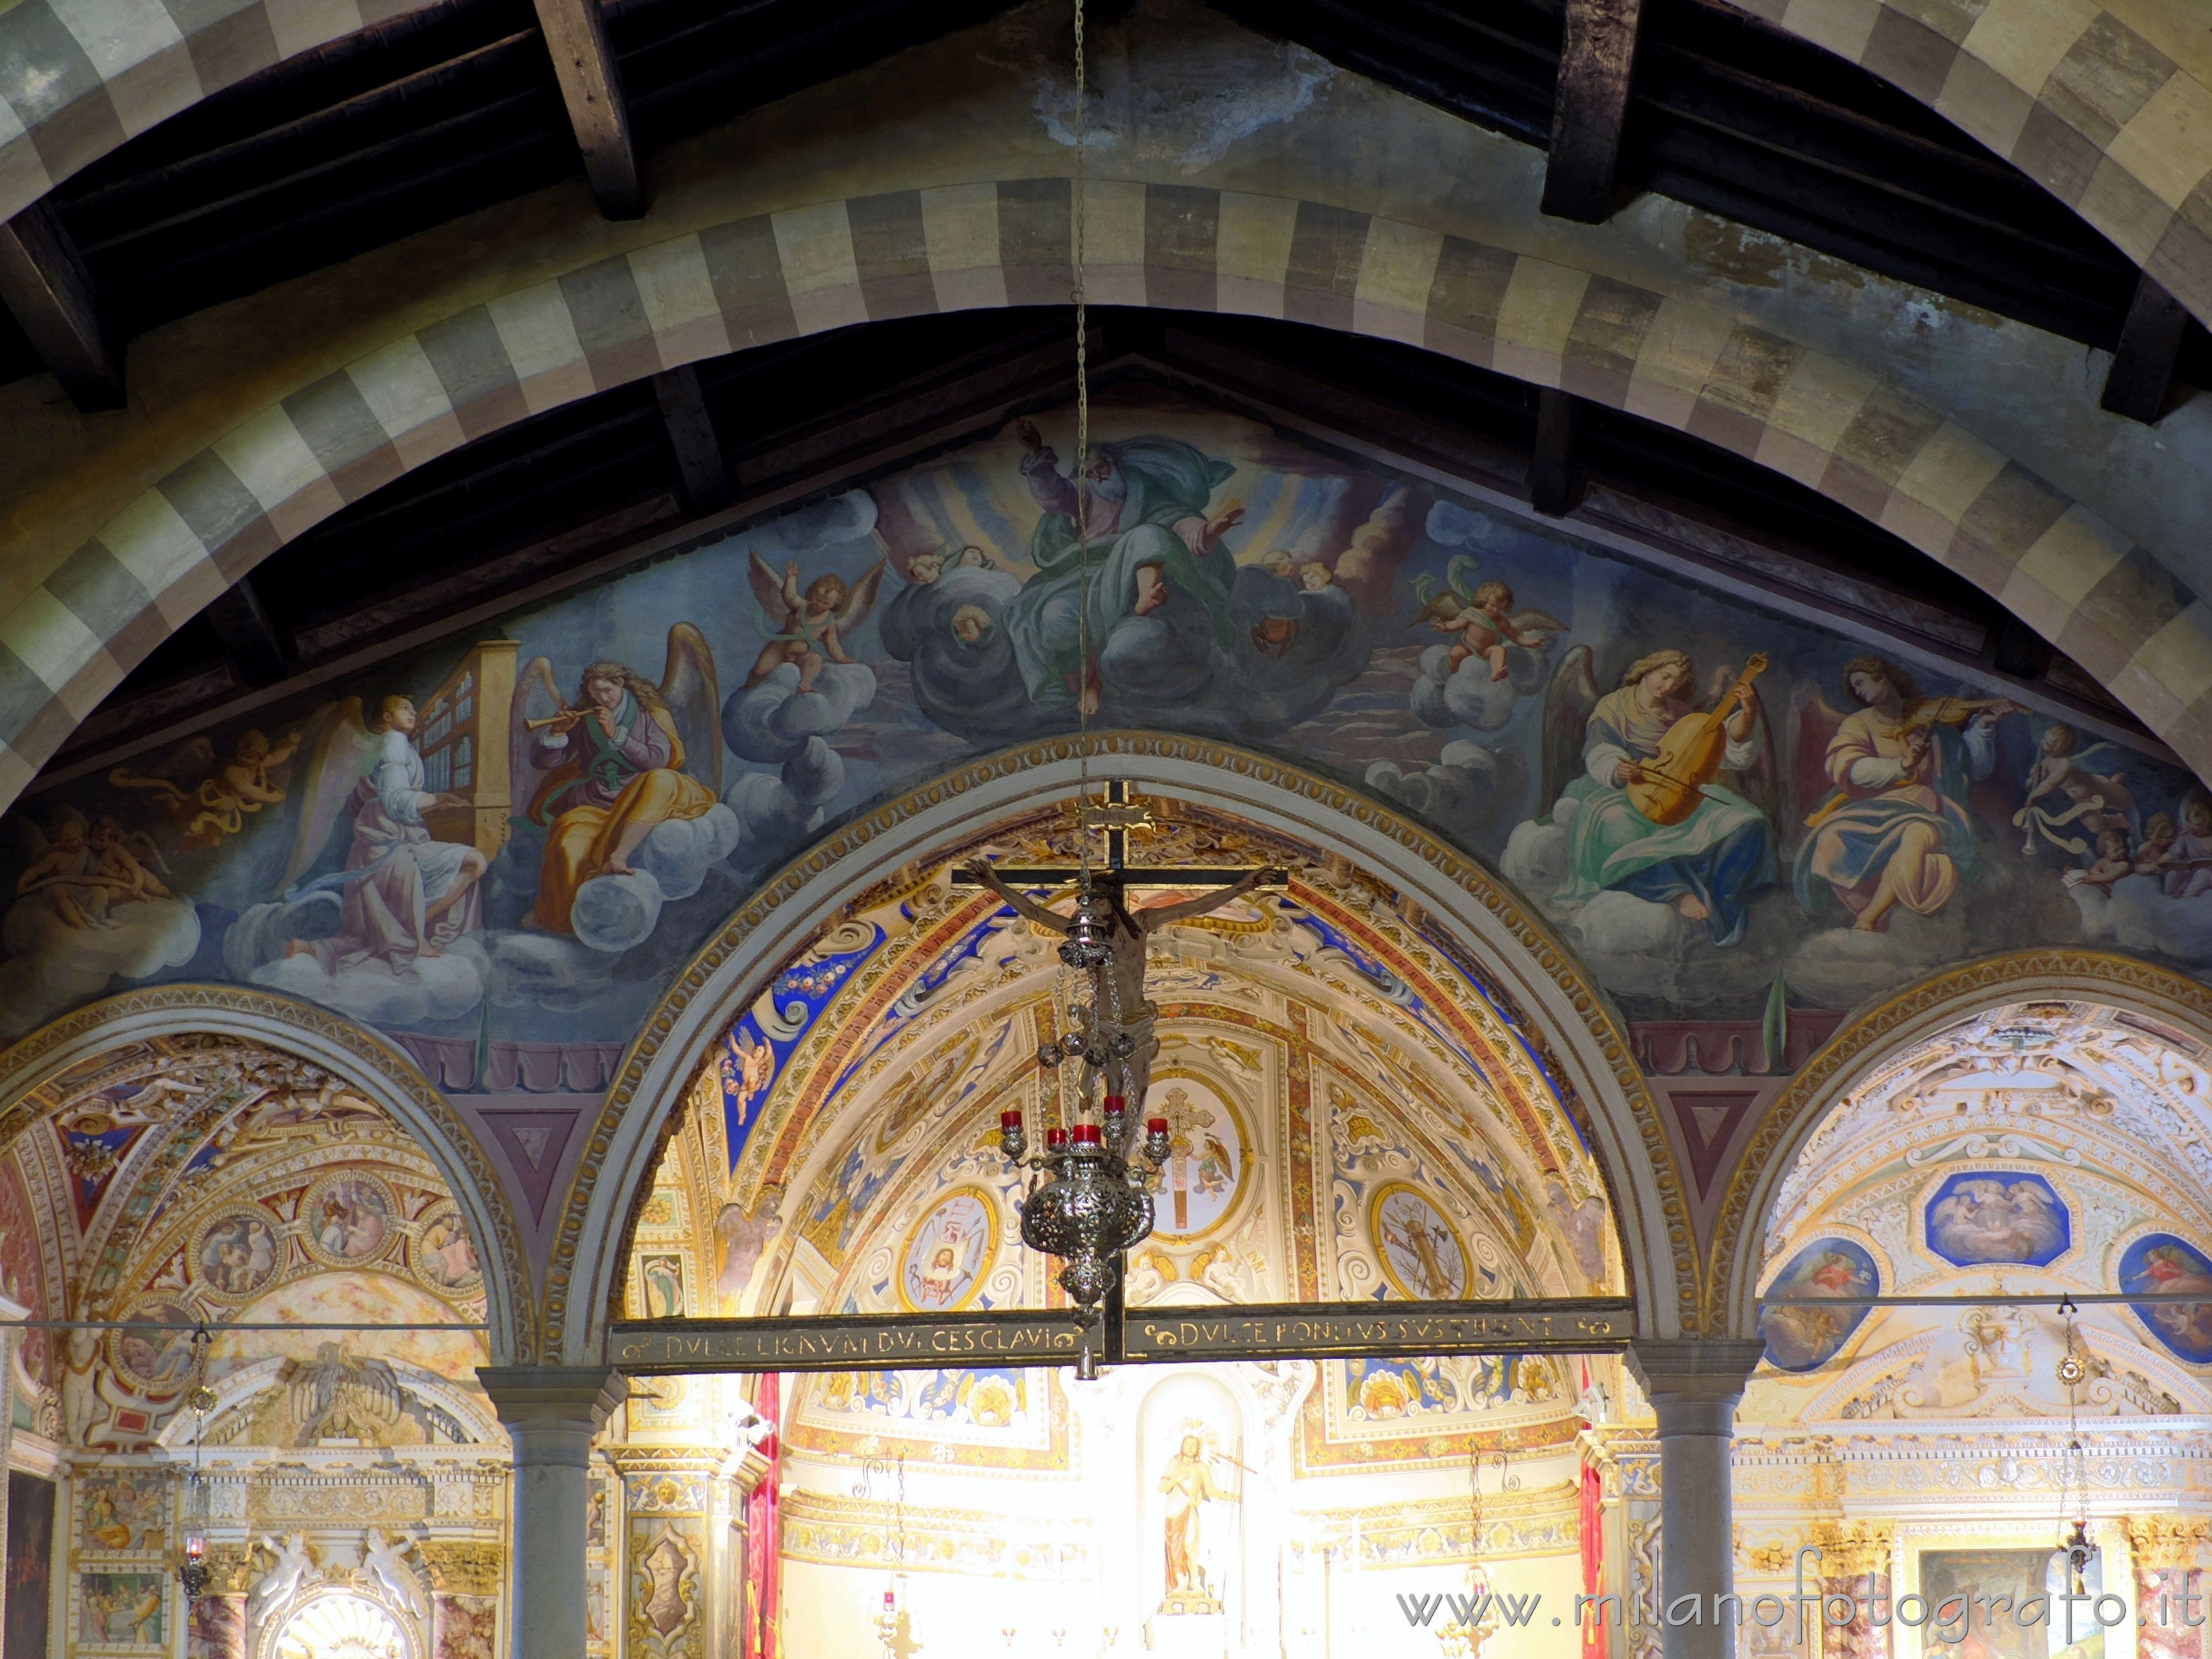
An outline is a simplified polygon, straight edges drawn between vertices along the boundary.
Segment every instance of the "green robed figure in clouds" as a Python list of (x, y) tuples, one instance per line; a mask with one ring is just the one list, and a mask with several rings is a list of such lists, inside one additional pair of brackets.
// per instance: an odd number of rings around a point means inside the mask
[[(1096, 713), (1103, 689), (1098, 660), (1114, 629), (1127, 618), (1149, 616), (1182, 592), (1202, 604), (1216, 644), (1226, 650), (1234, 641), (1227, 603), (1236, 574), (1233, 558), (1218, 539), (1243, 517), (1242, 507), (1232, 502), (1215, 519), (1206, 517), (1211, 495), (1235, 470), (1181, 441), (1156, 435), (1092, 446), (1083, 462), (1083, 488), (1059, 471), (1057, 456), (1026, 418), (1012, 428), (1026, 451), (1020, 466), (1035, 500), (1045, 511), (1033, 535), (1030, 555), (1036, 569), (1006, 609), (1006, 627), (1031, 701), (1048, 706), (1078, 700), (1085, 713)], [(1085, 631), (1091, 660), (1083, 660)]]

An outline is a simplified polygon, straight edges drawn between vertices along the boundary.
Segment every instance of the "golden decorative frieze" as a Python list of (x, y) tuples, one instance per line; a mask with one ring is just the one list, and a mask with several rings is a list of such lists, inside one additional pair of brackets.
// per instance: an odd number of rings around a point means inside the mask
[(438, 1593), (489, 1595), (499, 1594), (506, 1584), (506, 1551), (496, 1544), (473, 1541), (424, 1540), (416, 1547), (429, 1575), (432, 1589)]

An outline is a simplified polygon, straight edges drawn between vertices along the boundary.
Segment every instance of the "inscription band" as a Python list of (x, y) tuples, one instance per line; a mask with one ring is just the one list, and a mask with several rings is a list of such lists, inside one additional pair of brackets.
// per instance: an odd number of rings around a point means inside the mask
[[(1149, 1364), (1269, 1358), (1614, 1352), (1625, 1349), (1633, 1331), (1632, 1305), (1626, 1298), (1564, 1298), (1527, 1301), (1273, 1304), (1133, 1312), (1124, 1317), (1121, 1363)], [(994, 1363), (1048, 1366), (1074, 1363), (1087, 1328), (1066, 1312), (1034, 1310), (942, 1316), (901, 1315), (621, 1322), (611, 1330), (607, 1363), (632, 1375), (943, 1369)]]

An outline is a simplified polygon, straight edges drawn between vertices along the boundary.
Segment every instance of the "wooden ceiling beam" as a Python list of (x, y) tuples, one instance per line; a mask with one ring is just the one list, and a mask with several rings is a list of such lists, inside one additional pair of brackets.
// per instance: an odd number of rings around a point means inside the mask
[(72, 401), (83, 412), (118, 410), (125, 404), (121, 348), (101, 323), (96, 286), (52, 206), (42, 199), (0, 226), (0, 298)]
[(1546, 386), (1540, 391), (1536, 433), (1528, 475), (1530, 505), (1539, 513), (1550, 517), (1565, 517), (1580, 502), (1579, 450), (1583, 420), (1582, 400), (1570, 392)]
[(2140, 276), (2100, 399), (2104, 409), (2147, 424), (2154, 424), (2161, 415), (2191, 313), (2147, 272)]
[(244, 577), (208, 605), (204, 613), (242, 684), (252, 688), (273, 684), (285, 673), (290, 655), (286, 641), (270, 618), (250, 579)]
[(615, 220), (639, 218), (646, 213), (646, 198), (617, 63), (611, 48), (599, 0), (533, 0), (583, 160), (586, 173), (602, 216)]
[(712, 419), (705, 403), (696, 366), (688, 363), (653, 376), (653, 391), (679, 467), (685, 510), (694, 514), (708, 513), (726, 505), (732, 496), (732, 481)]
[(1643, 0), (1566, 0), (1550, 150), (1541, 205), (1543, 214), (1587, 223), (1603, 223), (1610, 216), (1643, 10)]

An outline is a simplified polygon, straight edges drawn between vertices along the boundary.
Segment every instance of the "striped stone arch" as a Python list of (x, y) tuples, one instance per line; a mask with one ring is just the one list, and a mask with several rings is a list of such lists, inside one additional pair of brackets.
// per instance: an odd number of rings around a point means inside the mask
[[(1196, 187), (1094, 179), (1086, 191), (1090, 296), (1096, 303), (1174, 307), (1278, 317), (1399, 340), (1633, 413), (1705, 438), (1803, 483), (1887, 528), (1975, 582), (2081, 664), (2201, 774), (2212, 777), (2212, 611), (2117, 526), (1942, 413), (1844, 362), (1723, 313), (1601, 273), (1328, 204)], [(294, 392), (210, 444), (117, 514), (0, 622), (0, 806), (14, 798), (71, 730), (151, 647), (283, 543), (343, 506), (447, 450), (540, 410), (685, 362), (848, 325), (960, 308), (1063, 302), (1070, 293), (1071, 183), (1048, 176), (830, 200), (716, 225), (594, 263), (441, 319)]]
[(2212, 987), (2136, 958), (2094, 950), (2056, 947), (2000, 955), (1950, 969), (1863, 1008), (1805, 1062), (1755, 1129), (1730, 1178), (1717, 1216), (1705, 1274), (1704, 1328), (1708, 1334), (1748, 1337), (1758, 1334), (1757, 1292), (1766, 1267), (1763, 1241), (1784, 1182), (1823, 1120), (1875, 1071), (1901, 1051), (1990, 1009), (2032, 1000), (2087, 1000), (2134, 1012), (2193, 1035), (2212, 1047)]
[(528, 1259), (507, 1190), (465, 1120), (400, 1050), (380, 1036), (332, 1012), (256, 988), (231, 985), (181, 984), (154, 987), (116, 995), (77, 1009), (19, 1041), (0, 1054), (0, 1148), (37, 1121), (30, 1094), (59, 1073), (131, 1041), (160, 1035), (209, 1034), (248, 1039), (305, 1059), (345, 1079), (374, 1102), (410, 1133), (442, 1176), (468, 1223), (485, 1271), (487, 1337), (493, 1365), (527, 1363), (537, 1354), (538, 1324)]
[(2212, 38), (2201, 8), (2174, 0), (1746, 0), (1734, 3), (1857, 64), (1911, 94), (2040, 183), (2116, 244), (2201, 320), (2212, 321)]
[(860, 896), (917, 864), (933, 866), (996, 824), (1064, 804), (1103, 763), (1142, 781), (1146, 791), (1235, 814), (1383, 879), (1474, 955), (1487, 981), (1510, 1004), (1530, 1050), (1552, 1076), (1602, 1172), (1639, 1334), (1665, 1337), (1697, 1334), (1705, 1293), (1682, 1176), (1623, 1023), (1553, 927), (1484, 865), (1380, 802), (1289, 762), (1208, 739), (1151, 732), (1093, 733), (1088, 769), (1073, 736), (1042, 740), (969, 761), (906, 792), (825, 837), (763, 881), (671, 986), (627, 1051), (563, 1199), (545, 1282), (540, 1344), (547, 1364), (604, 1364), (607, 1328), (624, 1286), (632, 1206), (652, 1187), (666, 1129), (707, 1055), (772, 976)]

